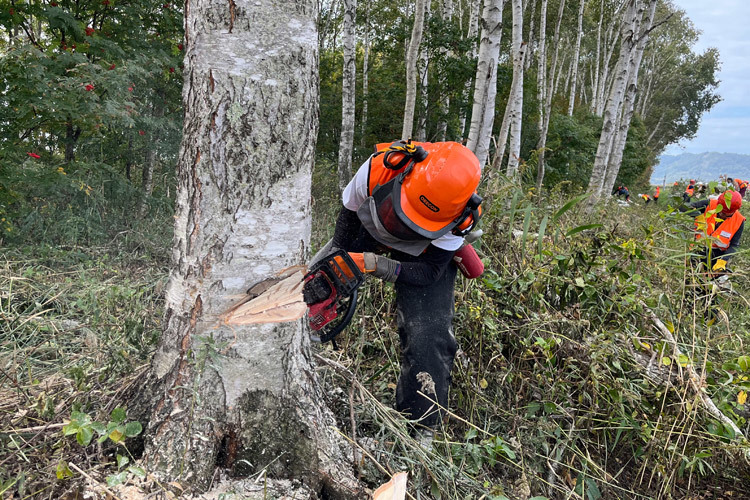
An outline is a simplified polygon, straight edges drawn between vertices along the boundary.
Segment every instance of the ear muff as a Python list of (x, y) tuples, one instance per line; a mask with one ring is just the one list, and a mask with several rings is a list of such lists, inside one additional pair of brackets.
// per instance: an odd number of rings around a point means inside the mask
[(397, 141), (392, 143), (384, 152), (383, 163), (386, 168), (394, 170), (400, 170), (410, 163), (408, 162), (418, 163), (424, 161), (428, 155), (427, 151), (421, 146), (413, 144), (410, 139), (407, 141)]
[(466, 207), (461, 215), (457, 220), (457, 224), (452, 233), (458, 236), (465, 236), (475, 228), (482, 214), (481, 204), (483, 200), (477, 193), (473, 193), (467, 203)]

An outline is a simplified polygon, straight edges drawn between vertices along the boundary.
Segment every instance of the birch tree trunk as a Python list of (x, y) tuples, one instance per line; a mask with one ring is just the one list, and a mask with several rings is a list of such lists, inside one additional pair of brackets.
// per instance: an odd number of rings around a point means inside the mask
[[(558, 64), (560, 41), (560, 31), (565, 5), (565, 0), (561, 0), (560, 2), (556, 24), (552, 43), (555, 48), (550, 73), (551, 78), (548, 84), (546, 80), (546, 66), (547, 62), (546, 51), (541, 63), (544, 67), (545, 75), (544, 82), (539, 82), (544, 84), (544, 91), (543, 89), (544, 100), (540, 101), (540, 118), (539, 139), (537, 144), (538, 156), (537, 166), (536, 189), (538, 194), (541, 190), (545, 173), (545, 158), (546, 140), (549, 126), (552, 104), (552, 100), (556, 87), (556, 82), (555, 75)], [(546, 5), (545, 7), (545, 18), (546, 16)]]
[(612, 59), (617, 43), (617, 37), (620, 31), (616, 29), (618, 22), (622, 23), (623, 15), (619, 9), (613, 15), (605, 37), (605, 48), (603, 62), (600, 67), (600, 74), (598, 78), (598, 86), (596, 89), (596, 106), (594, 110), (596, 115), (600, 116), (603, 114), (606, 101), (605, 95), (608, 95), (607, 89), (611, 89), (613, 83), (610, 79), (610, 68)]
[[(439, 72), (440, 89), (442, 94), (440, 98), (440, 117), (437, 126), (436, 136), (438, 141), (445, 141), (447, 132), (447, 118), (450, 107), (450, 94), (448, 89), (444, 72)], [(442, 7), (442, 19), (446, 25), (451, 22), (454, 10), (453, 0), (443, 0)], [(447, 56), (451, 53), (446, 49), (442, 49), (443, 56)]]
[(599, 22), (597, 28), (597, 33), (595, 57), (593, 73), (592, 92), (591, 110), (595, 112), (596, 111), (599, 82), (601, 59), (600, 61), (601, 47), (601, 36), (604, 18), (604, 0), (601, 0), (600, 5), (600, 11)]
[(571, 83), (568, 111), (568, 116), (572, 116), (575, 102), (576, 92), (576, 87), (578, 76), (578, 71), (580, 52), (581, 43), (583, 32), (583, 16), (585, 4), (585, 0), (580, 0), (578, 15), (577, 30), (576, 42), (572, 60)]
[[(421, 46), (418, 65), (419, 81), (419, 88), (421, 96), (418, 115), (417, 113), (417, 128), (411, 137), (419, 141), (426, 141), (426, 126), (429, 109), (429, 87), (430, 55), (426, 47)], [(429, 20), (431, 12), (431, 1), (425, 1), (425, 20)]]
[[(477, 58), (477, 49), (476, 38), (478, 33), (479, 19), (479, 14), (482, 4), (481, 0), (471, 0), (467, 38), (472, 41), (470, 58), (473, 60)], [(459, 125), (462, 141), (466, 136), (466, 119), (468, 108), (468, 101), (473, 81), (470, 79), (466, 81), (463, 91), (463, 101), (464, 105), (461, 106), (459, 118)]]
[[(538, 54), (537, 87), (537, 96), (539, 104), (539, 114), (538, 129), (539, 139), (537, 147), (540, 156), (543, 155), (543, 150), (546, 144), (546, 135), (544, 130), (545, 122), (545, 116), (549, 111), (546, 107), (546, 68), (547, 64), (546, 47), (546, 34), (547, 0), (541, 0), (539, 45)], [(540, 157), (538, 162), (537, 171), (537, 194), (541, 186), (544, 175), (544, 167), (543, 158)]]
[(232, 477), (241, 477), (264, 471), (270, 477), (298, 478), (317, 498), (353, 498), (358, 488), (348, 467), (344, 465), (332, 414), (325, 408), (311, 360), (308, 337), (301, 322), (228, 327), (219, 318), (253, 282), (269, 277), (282, 268), (305, 261), (310, 237), (310, 185), (318, 123), (318, 95), (316, 9), (314, 0), (302, 0), (282, 7), (270, 2), (248, 2), (229, 10), (225, 2), (188, 0), (185, 6), (185, 85), (183, 91), (185, 118), (178, 164), (178, 186), (171, 271), (166, 293), (163, 337), (137, 397), (128, 414), (146, 418), (144, 464), (165, 482), (176, 481), (187, 490), (202, 491), (211, 485), (217, 465), (226, 469)]
[(608, 165), (602, 192), (607, 196), (611, 193), (617, 178), (622, 161), (628, 133), (634, 111), (637, 89), (639, 71), (645, 49), (653, 22), (656, 6), (658, 0), (648, 0), (647, 9), (640, 27), (637, 41), (629, 62), (629, 79), (623, 105), (620, 122), (613, 141), (613, 148)]
[(338, 171), (339, 191), (342, 192), (352, 177), (352, 161), (355, 120), (355, 104), (356, 66), (355, 62), (356, 48), (355, 26), (356, 18), (357, 0), (343, 0), (344, 6), (343, 35), (343, 59), (342, 82), (342, 118), (338, 160)]
[(514, 103), (510, 117), (509, 159), (506, 173), (509, 178), (517, 176), (520, 157), (521, 131), (522, 120), (523, 100), (524, 54), (526, 45), (523, 41), (523, 8), (521, 0), (512, 0), (512, 17), (513, 23), (512, 36), (513, 58), (513, 83), (514, 93), (508, 98)]
[(622, 20), (620, 53), (618, 59), (613, 86), (607, 100), (603, 115), (603, 124), (591, 176), (588, 187), (588, 191), (591, 195), (592, 206), (602, 195), (609, 157), (612, 150), (618, 116), (621, 110), (628, 78), (629, 61), (634, 44), (639, 21), (643, 14), (643, 6), (636, 0), (628, 0), (627, 9)]
[(369, 34), (370, 30), (369, 21), (369, 16), (370, 0), (365, 0), (365, 11), (363, 53), (362, 100), (362, 114), (360, 126), (361, 126), (361, 138), (360, 145), (364, 147), (366, 143), (366, 135), (368, 115), (369, 73), (369, 66), (370, 44)]
[(494, 117), (497, 81), (497, 70), (502, 30), (502, 12), (505, 0), (485, 0), (482, 20), (481, 41), (480, 45), (475, 83), (471, 122), (467, 143), (467, 147), (474, 152), (482, 166), (486, 163), (488, 155)]
[(425, 4), (427, 0), (416, 0), (412, 33), (406, 56), (406, 95), (403, 128), (402, 129), (402, 139), (407, 140), (411, 138), (413, 129), (417, 89), (417, 62), (422, 36), (424, 24)]

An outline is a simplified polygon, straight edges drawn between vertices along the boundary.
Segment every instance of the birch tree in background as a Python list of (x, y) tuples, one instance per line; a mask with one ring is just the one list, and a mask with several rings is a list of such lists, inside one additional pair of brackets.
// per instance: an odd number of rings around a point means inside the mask
[(510, 116), (509, 158), (506, 173), (509, 178), (517, 175), (519, 167), (522, 124), (523, 100), (524, 56), (526, 44), (523, 40), (523, 9), (522, 0), (511, 0), (513, 21), (512, 36), (513, 64), (513, 92), (508, 98), (513, 104)]
[[(482, 0), (470, 0), (470, 5), (469, 22), (467, 35), (467, 39), (472, 40), (470, 55), (470, 59), (473, 60), (477, 58), (477, 45), (476, 40), (478, 32), (479, 22), (479, 15), (482, 8)], [(462, 140), (466, 135), (466, 119), (468, 108), (468, 99), (471, 91), (473, 80), (470, 79), (466, 81), (463, 91), (463, 102), (467, 104), (460, 107), (459, 124), (459, 128)]]
[(416, 0), (412, 33), (406, 56), (406, 95), (403, 128), (401, 136), (403, 140), (411, 139), (413, 128), (417, 89), (417, 63), (424, 25), (424, 18), (426, 5), (426, 0)]
[(361, 129), (361, 139), (360, 146), (365, 146), (368, 115), (369, 71), (370, 41), (369, 32), (370, 32), (369, 19), (370, 0), (365, 0), (364, 27), (363, 56), (362, 85), (362, 114), (360, 123)]
[[(548, 81), (546, 72), (547, 62), (546, 49), (540, 49), (539, 62), (538, 60), (540, 77), (537, 82), (539, 87), (539, 123), (538, 127), (539, 137), (537, 145), (538, 154), (537, 161), (537, 167), (536, 188), (538, 193), (541, 189), (545, 173), (545, 163), (546, 143), (552, 109), (552, 99), (555, 93), (562, 66), (558, 69), (561, 27), (565, 5), (565, 0), (561, 0), (559, 6), (557, 20), (552, 42), (554, 49)], [(542, 22), (546, 25), (546, 5), (544, 5), (543, 13), (545, 18)]]
[(585, 0), (580, 0), (577, 22), (577, 33), (572, 62), (571, 77), (571, 84), (569, 97), (568, 116), (572, 116), (575, 102), (579, 63), (581, 43), (583, 34), (583, 17), (585, 5)]
[(634, 111), (640, 68), (645, 48), (652, 28), (656, 7), (658, 0), (648, 0), (646, 12), (642, 20), (634, 50), (629, 61), (628, 75), (628, 82), (619, 123), (613, 141), (613, 150), (610, 156), (602, 192), (606, 196), (612, 192), (621, 165), (629, 129)]
[[(426, 126), (429, 109), (429, 81), (431, 65), (430, 54), (427, 47), (423, 44), (420, 48), (417, 69), (419, 76), (419, 88), (421, 95), (419, 109), (416, 120), (417, 124), (416, 129), (411, 138), (421, 141), (426, 141)], [(425, 10), (424, 17), (426, 21), (430, 18), (431, 10), (431, 3), (429, 0), (425, 2)]]
[[(437, 126), (436, 135), (438, 141), (445, 141), (447, 132), (447, 118), (450, 106), (450, 93), (446, 82), (445, 71), (437, 71), (440, 79), (440, 85), (441, 93), (439, 109), (439, 120)], [(441, 15), (443, 22), (447, 25), (452, 19), (454, 11), (454, 7), (453, 0), (443, 0), (442, 5)], [(448, 49), (442, 47), (441, 51), (444, 56), (449, 54)]]
[(355, 62), (356, 48), (355, 26), (356, 18), (357, 0), (343, 0), (344, 6), (343, 37), (342, 101), (342, 114), (341, 133), (339, 145), (338, 166), (339, 191), (342, 192), (352, 177), (352, 161), (355, 121), (355, 104), (356, 66)]
[(602, 196), (606, 171), (613, 145), (617, 123), (618, 115), (621, 111), (629, 76), (628, 72), (631, 55), (636, 43), (637, 33), (644, 10), (643, 5), (637, 0), (629, 0), (622, 20), (620, 50), (615, 73), (615, 79), (604, 110), (602, 130), (598, 144), (595, 160), (588, 186), (588, 191), (591, 195), (590, 201), (595, 202)]
[(502, 12), (505, 0), (485, 0), (482, 21), (481, 39), (478, 57), (471, 121), (467, 142), (467, 147), (474, 152), (483, 167), (487, 160), (495, 112), (495, 104), (497, 81), (497, 70), (502, 30)]
[[(312, 497), (354, 497), (358, 488), (342, 452), (334, 417), (325, 406), (311, 358), (308, 336), (301, 322), (230, 327), (222, 323), (221, 317), (251, 285), (293, 264), (302, 264), (307, 256), (311, 231), (310, 192), (318, 124), (318, 47), (315, 0), (301, 0), (284, 10), (269, 2), (245, 3), (242, 9), (230, 10), (220, 0), (188, 1), (186, 5), (183, 107), (185, 115), (179, 161), (172, 262), (166, 291), (164, 328), (160, 344), (128, 414), (145, 422), (144, 465), (166, 483), (179, 480), (181, 490), (203, 491), (213, 484), (217, 465), (236, 478), (257, 474), (294, 479), (307, 486)], [(227, 345), (224, 357), (218, 354), (221, 345)]]

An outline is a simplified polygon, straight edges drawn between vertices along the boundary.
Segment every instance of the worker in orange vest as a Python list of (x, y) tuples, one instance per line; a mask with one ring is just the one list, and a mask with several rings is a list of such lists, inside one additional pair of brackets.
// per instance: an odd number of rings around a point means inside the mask
[(659, 194), (660, 196), (660, 188), (662, 187), (657, 185), (656, 188), (655, 192), (653, 196), (653, 200), (655, 204), (658, 204)]
[(738, 250), (744, 227), (745, 218), (739, 211), (742, 204), (742, 198), (738, 191), (727, 191), (717, 197), (713, 197), (693, 203), (691, 207), (697, 209), (704, 209), (702, 213), (697, 211), (693, 212), (698, 214), (695, 220), (696, 232), (695, 237), (697, 241), (707, 237), (711, 237), (711, 245), (705, 250), (703, 258), (707, 260), (710, 251), (711, 269), (718, 272), (725, 269), (727, 258)]
[(694, 196), (695, 192), (695, 180), (691, 179), (683, 194), (683, 199), (685, 203), (689, 203), (691, 198)]

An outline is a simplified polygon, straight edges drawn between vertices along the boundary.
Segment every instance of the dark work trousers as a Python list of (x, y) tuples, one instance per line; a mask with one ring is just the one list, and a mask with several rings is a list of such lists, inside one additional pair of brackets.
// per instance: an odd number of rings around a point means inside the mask
[(443, 414), (434, 403), (422, 396), (419, 392), (438, 402), (441, 407), (447, 408), (449, 387), (451, 380), (450, 374), (457, 349), (457, 345), (453, 332), (452, 322), (454, 314), (454, 286), (457, 268), (452, 262), (436, 282), (427, 286), (416, 286), (395, 283), (398, 326), (401, 346), (401, 371), (396, 390), (396, 408), (410, 419), (419, 420), (419, 424), (428, 427), (436, 427), (441, 420)]

